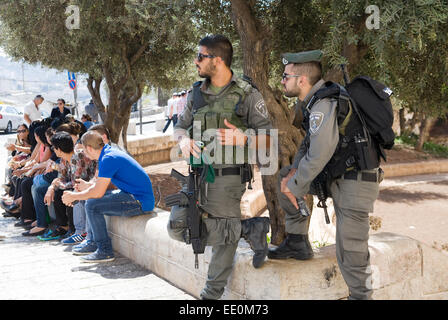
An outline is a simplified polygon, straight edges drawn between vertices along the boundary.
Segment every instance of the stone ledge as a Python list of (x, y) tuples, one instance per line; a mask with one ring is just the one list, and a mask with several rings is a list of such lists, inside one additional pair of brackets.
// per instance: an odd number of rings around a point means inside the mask
[[(166, 163), (170, 162), (170, 151), (178, 142), (173, 141), (171, 135), (159, 135), (161, 136), (128, 139), (128, 151), (133, 156), (144, 166), (148, 166), (152, 164), (162, 163)], [(435, 160), (407, 163), (390, 164), (384, 163), (381, 166), (385, 172), (385, 178), (413, 175), (440, 173), (448, 172), (448, 160), (443, 159), (441, 160)]]
[(444, 173), (448, 172), (448, 160), (433, 160), (429, 161), (425, 161), (410, 163), (400, 163), (388, 165), (386, 164), (381, 166), (385, 173), (385, 178), (405, 176), (419, 175), (424, 174), (429, 174)]
[(160, 136), (145, 138), (141, 138), (128, 141), (128, 151), (142, 166), (146, 166), (154, 164), (170, 162), (171, 158), (170, 156), (172, 148), (178, 143), (172, 140), (171, 136), (166, 135), (164, 136)]
[[(315, 258), (308, 261), (287, 260), (277, 261), (268, 260), (262, 268), (254, 269), (251, 264), (252, 252), (245, 241), (241, 240), (235, 259), (235, 266), (222, 299), (343, 299), (347, 297), (348, 291), (337, 264), (335, 256), (335, 246), (331, 245), (323, 248), (315, 254)], [(381, 233), (370, 236), (370, 248), (374, 294), (374, 299), (445, 299), (448, 295), (448, 275), (445, 271), (448, 266), (448, 256), (413, 239), (390, 233)], [(107, 218), (109, 230), (115, 250), (191, 294), (197, 297), (205, 282), (207, 270), (211, 255), (211, 247), (207, 247), (205, 254), (199, 256), (199, 269), (194, 269), (194, 256), (190, 246), (169, 238), (166, 228), (169, 212), (156, 209), (155, 214), (130, 218), (112, 217)]]

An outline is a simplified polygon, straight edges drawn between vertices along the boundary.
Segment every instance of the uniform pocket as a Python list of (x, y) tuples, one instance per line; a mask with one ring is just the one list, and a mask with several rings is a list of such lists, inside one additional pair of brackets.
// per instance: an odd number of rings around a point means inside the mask
[(218, 245), (223, 245), (230, 244), (238, 242), (241, 236), (241, 223), (240, 219), (211, 218), (210, 217), (202, 219), (205, 226), (207, 237), (207, 245), (211, 246)]
[(368, 255), (369, 224), (369, 217), (368, 213), (355, 211), (351, 210), (346, 210), (342, 209), (343, 213), (342, 222), (337, 226), (340, 228), (339, 232), (342, 238), (342, 243), (344, 251), (355, 252), (362, 253)]
[(225, 187), (224, 190), (225, 194), (228, 198), (233, 199), (240, 201), (246, 190), (246, 188), (245, 184), (240, 184), (235, 186)]
[(187, 228), (187, 208), (176, 206), (172, 207), (167, 227), (168, 234), (171, 238), (178, 241), (185, 242), (184, 237), (185, 232)]
[(365, 181), (339, 179), (333, 183), (331, 187), (331, 192), (333, 196), (333, 199), (338, 206), (343, 209), (347, 209), (364, 212), (373, 212), (373, 205), (379, 194), (379, 187), (378, 183)]

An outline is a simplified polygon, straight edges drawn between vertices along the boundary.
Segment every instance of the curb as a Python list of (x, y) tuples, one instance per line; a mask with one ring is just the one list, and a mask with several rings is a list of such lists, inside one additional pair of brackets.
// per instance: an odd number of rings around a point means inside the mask
[(381, 166), (385, 174), (385, 178), (389, 178), (407, 176), (427, 174), (448, 173), (448, 160), (442, 159), (444, 160), (435, 160), (416, 162), (405, 163), (401, 163), (386, 165)]

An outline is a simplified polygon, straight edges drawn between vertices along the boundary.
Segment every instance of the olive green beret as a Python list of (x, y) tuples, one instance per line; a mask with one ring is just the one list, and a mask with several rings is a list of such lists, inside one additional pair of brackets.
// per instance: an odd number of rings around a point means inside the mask
[(286, 65), (292, 63), (304, 63), (314, 61), (320, 62), (321, 58), (322, 58), (323, 52), (320, 50), (311, 50), (313, 51), (308, 51), (296, 53), (286, 53), (282, 54), (283, 61), (282, 59), (282, 61), (284, 65)]

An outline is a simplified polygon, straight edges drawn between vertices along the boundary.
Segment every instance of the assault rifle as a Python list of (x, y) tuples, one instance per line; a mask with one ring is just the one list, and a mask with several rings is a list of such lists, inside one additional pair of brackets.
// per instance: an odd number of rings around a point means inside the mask
[(330, 221), (329, 216), (327, 210), (326, 200), (327, 200), (329, 194), (327, 188), (327, 174), (325, 170), (319, 174), (312, 183), (319, 201), (317, 205), (317, 207), (322, 208), (324, 209), (325, 217), (326, 224), (330, 224)]
[(165, 197), (166, 205), (171, 207), (176, 205), (187, 208), (187, 227), (184, 235), (184, 239), (187, 244), (191, 244), (195, 255), (195, 268), (198, 269), (198, 254), (203, 254), (205, 250), (205, 240), (202, 233), (202, 214), (199, 205), (201, 202), (201, 196), (200, 187), (204, 176), (197, 167), (190, 166), (189, 171), (189, 176), (184, 176), (173, 168), (171, 172), (171, 176), (177, 179), (183, 185), (187, 184), (187, 190)]

